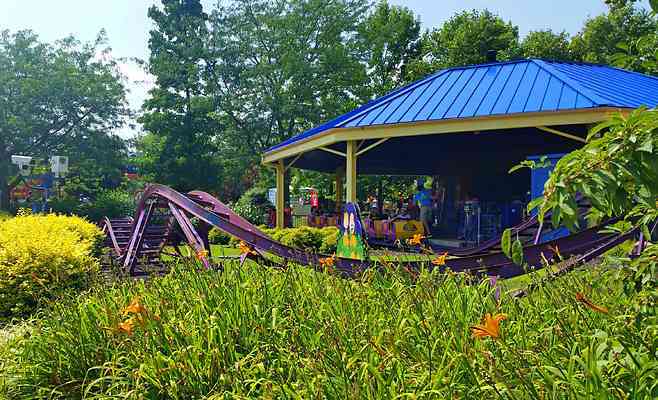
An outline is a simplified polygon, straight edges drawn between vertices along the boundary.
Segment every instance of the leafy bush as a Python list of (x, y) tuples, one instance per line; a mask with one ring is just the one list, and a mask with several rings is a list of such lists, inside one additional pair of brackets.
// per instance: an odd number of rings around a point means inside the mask
[(88, 273), (98, 269), (98, 261), (93, 257), (102, 239), (102, 232), (94, 225), (78, 217), (70, 217), (52, 214), (44, 215), (19, 215), (0, 224), (0, 307), (0, 321), (13, 317), (26, 315), (34, 311), (39, 303), (59, 295), (67, 289), (84, 287)]
[(213, 227), (209, 232), (208, 237), (210, 244), (221, 245), (228, 245), (231, 239), (231, 236), (222, 231), (218, 229)]
[(0, 210), (0, 222), (10, 219), (12, 216), (11, 214), (4, 211)]
[(66, 197), (62, 198), (57, 198), (53, 199), (48, 202), (48, 209), (53, 213), (71, 215), (79, 215), (82, 211), (83, 206), (77, 198), (71, 197)]
[[(656, 398), (657, 367), (655, 352), (655, 334), (643, 324), (635, 325), (627, 307), (631, 300), (615, 269), (594, 269), (543, 282), (525, 298), (512, 298), (504, 293), (498, 301), (488, 282), (479, 285), (462, 275), (422, 272), (413, 282), (403, 271), (368, 272), (357, 281), (344, 280), (291, 265), (285, 272), (269, 270), (249, 262), (242, 267), (226, 262), (222, 273), (195, 269), (176, 271), (164, 278), (106, 288), (57, 304), (29, 335), (21, 335), (11, 367), (0, 374), (11, 374), (7, 398), (113, 398), (136, 392), (143, 398), (441, 398), (546, 398)], [(474, 336), (472, 326), (480, 324), (487, 313), (508, 316), (500, 323), (497, 338)]]
[[(338, 233), (338, 228), (334, 227), (317, 228), (304, 226), (303, 227), (278, 229), (270, 228), (261, 228), (262, 231), (274, 240), (278, 241), (285, 245), (312, 252), (327, 254), (331, 254), (335, 253)], [(229, 245), (236, 247), (240, 241), (236, 238), (230, 238)]]
[(112, 218), (131, 216), (135, 215), (136, 205), (136, 201), (132, 194), (126, 191), (119, 189), (103, 190), (91, 203), (82, 205), (80, 215), (88, 217), (92, 221), (99, 221), (105, 216)]
[(637, 221), (649, 236), (646, 228), (658, 218), (658, 205), (656, 201), (658, 197), (658, 110), (637, 109), (626, 118), (619, 114), (598, 125), (590, 131), (587, 144), (581, 149), (568, 154), (559, 161), (545, 185), (544, 198), (532, 202), (529, 208), (541, 204), (540, 215), (541, 219), (550, 209), (554, 225), (563, 223), (572, 228), (578, 221), (576, 199), (579, 193), (585, 195), (592, 203), (592, 212), (600, 216), (624, 216)]
[(338, 236), (339, 231), (338, 228), (332, 226), (328, 227), (321, 228), (321, 233), (323, 237), (321, 245), (318, 252), (325, 254), (334, 254), (336, 251)]
[(273, 207), (267, 197), (267, 190), (258, 188), (251, 188), (244, 193), (232, 207), (235, 212), (253, 224), (258, 225), (262, 225), (267, 223), (267, 217), (270, 211)]

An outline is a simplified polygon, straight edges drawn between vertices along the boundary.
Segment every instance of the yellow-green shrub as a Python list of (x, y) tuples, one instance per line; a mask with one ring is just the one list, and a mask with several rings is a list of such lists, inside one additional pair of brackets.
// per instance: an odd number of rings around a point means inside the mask
[[(331, 254), (335, 252), (336, 248), (338, 229), (334, 226), (321, 228), (303, 226), (296, 228), (287, 228), (281, 229), (265, 228), (261, 228), (262, 232), (266, 234), (273, 239), (285, 245), (313, 252), (319, 252), (325, 254)], [(231, 238), (229, 244), (236, 247), (240, 240), (235, 238)]]
[(321, 228), (321, 232), (323, 239), (319, 251), (324, 254), (331, 254), (335, 253), (337, 244), (339, 229), (333, 226)]
[(31, 313), (42, 302), (60, 294), (67, 289), (84, 287), (87, 281), (88, 274), (98, 269), (98, 261), (94, 256), (102, 237), (102, 232), (94, 225), (81, 218), (58, 215), (33, 215), (19, 214), (18, 216), (0, 223), (0, 320)]

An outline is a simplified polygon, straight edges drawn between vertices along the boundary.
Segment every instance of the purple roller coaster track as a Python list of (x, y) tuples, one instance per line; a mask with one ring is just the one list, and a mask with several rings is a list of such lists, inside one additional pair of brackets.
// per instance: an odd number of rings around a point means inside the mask
[[(284, 245), (272, 239), (208, 193), (197, 191), (182, 194), (166, 186), (154, 184), (147, 187), (137, 206), (136, 216), (119, 219), (104, 218), (103, 229), (106, 234), (106, 246), (110, 248), (110, 260), (126, 274), (136, 276), (166, 271), (166, 267), (161, 258), (162, 254), (183, 257), (179, 249), (181, 244), (186, 243), (195, 252), (196, 256), (206, 268), (211, 268), (213, 259), (208, 239), (208, 231), (214, 227), (245, 242), (254, 251), (251, 257), (262, 257), (269, 253), (281, 260), (280, 266), (290, 262), (322, 270), (321, 261), (332, 256), (313, 253)], [(608, 250), (639, 235), (636, 228), (624, 233), (601, 232), (602, 226), (596, 226), (546, 243), (526, 245), (523, 249), (525, 264), (541, 269), (546, 260), (567, 259), (570, 268), (596, 258)], [(433, 265), (430, 261), (435, 257), (429, 254), (425, 260), (399, 261), (405, 268), (434, 268), (507, 278), (525, 274), (528, 270), (527, 266), (517, 265), (500, 251), (487, 253), (476, 252), (445, 260), (445, 265)], [(354, 277), (368, 268), (385, 268), (385, 263), (375, 259), (358, 260), (334, 257), (332, 271), (344, 277)]]

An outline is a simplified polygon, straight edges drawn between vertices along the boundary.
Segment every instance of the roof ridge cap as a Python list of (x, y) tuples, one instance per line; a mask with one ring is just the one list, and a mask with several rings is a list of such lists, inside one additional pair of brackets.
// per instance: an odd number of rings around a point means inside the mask
[(598, 106), (612, 105), (614, 102), (609, 99), (604, 97), (585, 87), (580, 83), (574, 79), (571, 78), (564, 73), (560, 71), (548, 62), (541, 59), (530, 59), (530, 60), (546, 71), (560, 80), (566, 85), (578, 93), (586, 97), (591, 101)]

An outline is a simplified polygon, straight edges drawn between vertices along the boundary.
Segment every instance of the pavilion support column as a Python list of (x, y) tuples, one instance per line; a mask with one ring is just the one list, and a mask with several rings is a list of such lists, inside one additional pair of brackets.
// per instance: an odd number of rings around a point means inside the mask
[(346, 201), (349, 202), (356, 203), (357, 199), (356, 185), (357, 175), (356, 170), (357, 172), (357, 153), (357, 141), (351, 140), (347, 141), (346, 160)]
[(335, 191), (336, 211), (338, 212), (342, 211), (343, 201), (343, 179), (345, 174), (344, 169), (341, 167), (336, 170), (335, 177)]
[(285, 217), (284, 213), (285, 207), (285, 167), (283, 161), (279, 161), (275, 164), (276, 172), (276, 199), (275, 203), (276, 211), (276, 228), (281, 229), (285, 227)]

